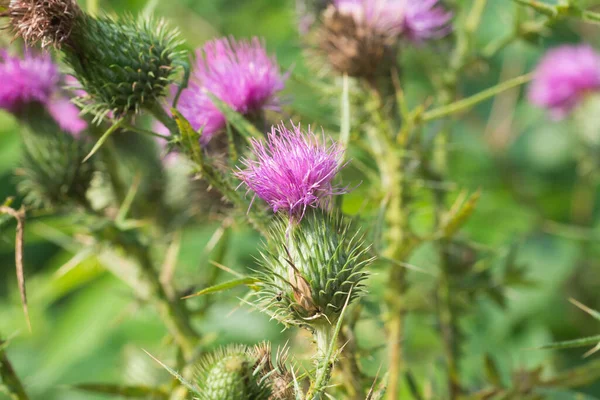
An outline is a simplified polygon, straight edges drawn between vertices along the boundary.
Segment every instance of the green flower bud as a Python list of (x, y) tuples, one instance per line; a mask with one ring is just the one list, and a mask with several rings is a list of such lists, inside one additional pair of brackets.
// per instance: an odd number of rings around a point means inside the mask
[(244, 346), (230, 346), (211, 353), (202, 361), (198, 370), (197, 378), (202, 396), (199, 400), (269, 400), (271, 392), (267, 381), (260, 372), (260, 361), (254, 351)]
[(24, 146), (24, 153), (18, 173), (19, 177), (18, 189), (23, 196), (26, 203), (36, 207), (56, 208), (70, 204), (83, 204), (87, 202), (86, 194), (95, 172), (95, 166), (94, 162), (81, 163), (89, 151), (89, 146), (68, 134), (61, 131), (50, 119), (45, 124), (38, 120), (34, 126), (23, 126), (22, 135)]
[(62, 49), (66, 61), (73, 69), (76, 77), (88, 95), (80, 102), (85, 106), (84, 111), (91, 112), (101, 119), (111, 111), (115, 117), (120, 117), (128, 113), (155, 106), (172, 82), (175, 61), (179, 57), (176, 49), (178, 32), (167, 29), (164, 22), (145, 19), (135, 20), (131, 18), (124, 18), (118, 21), (108, 17), (95, 18), (83, 12), (74, 0), (12, 0), (3, 15), (10, 17), (13, 30), (29, 44), (40, 41), (45, 45), (52, 44)]
[(260, 284), (259, 299), (260, 307), (265, 309), (281, 322), (287, 325), (303, 326), (313, 330), (312, 326), (327, 324), (335, 324), (349, 296), (349, 303), (363, 293), (361, 282), (368, 276), (364, 268), (372, 260), (367, 257), (368, 249), (363, 243), (356, 229), (352, 229), (340, 216), (331, 214), (320, 209), (309, 209), (299, 223), (291, 225), (288, 219), (281, 219), (276, 222), (265, 248), (261, 253), (263, 269), (259, 273)]

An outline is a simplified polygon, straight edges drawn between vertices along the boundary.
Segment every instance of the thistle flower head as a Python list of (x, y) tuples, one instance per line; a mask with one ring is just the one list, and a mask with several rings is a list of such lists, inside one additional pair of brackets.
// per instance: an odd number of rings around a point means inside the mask
[(281, 123), (269, 133), (266, 141), (252, 140), (252, 151), (256, 159), (247, 159), (243, 162), (247, 169), (238, 171), (237, 175), (250, 190), (270, 205), (274, 212), (285, 211), (293, 218), (301, 219), (308, 208), (322, 206), (327, 204), (332, 195), (340, 194), (344, 192), (343, 188), (336, 187), (331, 183), (341, 168), (343, 151), (339, 145), (333, 142), (326, 143), (325, 138), (320, 142), (315, 134), (308, 128), (307, 132), (303, 132), (300, 125), (292, 126), (291, 130)]
[(600, 91), (600, 55), (592, 47), (585, 45), (572, 46), (568, 45), (551, 50), (545, 55), (536, 68), (533, 81), (529, 88), (529, 100), (537, 106), (548, 109), (553, 117), (557, 119), (565, 117), (577, 106), (587, 93)]
[(225, 127), (226, 118), (213, 103), (208, 93), (210, 93), (223, 101), (236, 111), (245, 115), (254, 115), (266, 109), (278, 109), (280, 105), (278, 94), (284, 87), (285, 77), (281, 74), (276, 60), (268, 55), (263, 42), (256, 38), (249, 41), (237, 41), (232, 38), (221, 38), (207, 43), (202, 49), (198, 50), (190, 84), (188, 88), (182, 92), (177, 108), (190, 122), (195, 129), (203, 129), (202, 137), (205, 144), (216, 133)]
[(61, 91), (62, 77), (58, 70), (58, 66), (54, 63), (48, 54), (36, 54), (29, 50), (25, 51), (23, 57), (12, 56), (5, 50), (0, 50), (0, 72), (3, 82), (0, 86), (0, 108), (15, 114), (20, 115), (32, 106), (41, 105), (63, 130), (72, 134), (77, 135), (86, 128), (86, 122), (79, 117), (79, 111)]
[(3, 0), (7, 5), (7, 10), (0, 14), (0, 16), (9, 17), (11, 21), (12, 28), (16, 35), (22, 37), (29, 45), (40, 42), (43, 47), (50, 45), (59, 46), (69, 38), (77, 19), (82, 15), (82, 11), (75, 0), (9, 0)]

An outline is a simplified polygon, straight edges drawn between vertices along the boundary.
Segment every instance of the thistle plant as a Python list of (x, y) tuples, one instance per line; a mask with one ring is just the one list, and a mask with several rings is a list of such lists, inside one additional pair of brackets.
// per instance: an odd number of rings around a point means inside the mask
[[(573, 302), (597, 320), (597, 262), (600, 57), (591, 34), (584, 44), (557, 45), (560, 30), (572, 22), (600, 23), (600, 15), (576, 1), (550, 2), (515, 0), (503, 4), (481, 0), (298, 0), (302, 40), (277, 58), (266, 48), (285, 48), (286, 35), (277, 43), (258, 38), (208, 37), (191, 58), (181, 52), (175, 23), (149, 16), (166, 4), (149, 1), (140, 18), (98, 16), (97, 3), (68, 0), (0, 0), (0, 15), (19, 42), (0, 51), (0, 109), (18, 130), (20, 164), (15, 167), (17, 197), (0, 203), (0, 242), (14, 239), (18, 287), (26, 315), (32, 310), (32, 340), (38, 328), (44, 338), (34, 344), (48, 360), (22, 350), (30, 337), (0, 338), (0, 389), (16, 400), (56, 400), (49, 386), (66, 386), (57, 380), (92, 376), (66, 389), (115, 397), (175, 400), (399, 400), (537, 399), (595, 393), (591, 385), (600, 379), (600, 362), (573, 358), (562, 349), (590, 345), (592, 358), (599, 347), (596, 332), (558, 308), (564, 291), (592, 306)], [(125, 339), (149, 350), (133, 367), (111, 369), (112, 384), (104, 374)], [(552, 141), (530, 139), (533, 133), (573, 129), (572, 135), (561, 134), (560, 160), (543, 158)], [(523, 50), (540, 61), (532, 71), (513, 71)], [(12, 312), (0, 317), (0, 331), (14, 330)], [(24, 279), (34, 275), (31, 300), (27, 303)], [(42, 259), (69, 259), (63, 266), (43, 266)], [(509, 16), (510, 23), (496, 24), (498, 10)], [(52, 242), (52, 246), (29, 245), (31, 239)], [(74, 307), (63, 322), (61, 307)], [(72, 320), (81, 321), (74, 330), (63, 328)], [(63, 370), (57, 354), (69, 354)], [(274, 116), (291, 122), (270, 125)], [(55, 335), (69, 336), (63, 348)], [(218, 28), (225, 32), (233, 17)], [(542, 125), (547, 114), (554, 126)], [(0, 309), (11, 309), (1, 298)], [(94, 374), (83, 374), (89, 363)]]
[(40, 42), (44, 46), (52, 45), (61, 48), (67, 62), (72, 69), (88, 95), (80, 101), (86, 105), (85, 111), (92, 113), (100, 120), (111, 112), (118, 118), (130, 113), (138, 113), (142, 108), (151, 109), (158, 105), (172, 81), (178, 57), (177, 46), (177, 31), (169, 29), (163, 21), (126, 18), (117, 21), (107, 17), (96, 18), (87, 14), (72, 0), (56, 0), (50, 1), (24, 0), (22, 1), (10, 1), (4, 14), (9, 17), (14, 32), (30, 45)]

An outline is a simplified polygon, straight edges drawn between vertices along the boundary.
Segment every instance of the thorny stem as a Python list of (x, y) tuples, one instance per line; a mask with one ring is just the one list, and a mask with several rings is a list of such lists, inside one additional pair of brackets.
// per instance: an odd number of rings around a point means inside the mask
[(29, 398), (22, 383), (18, 377), (3, 348), (4, 342), (1, 338), (0, 341), (0, 374), (1, 382), (6, 388), (11, 399), (14, 400), (29, 400)]
[(399, 262), (404, 261), (412, 247), (408, 244), (407, 220), (405, 206), (405, 184), (404, 180), (405, 158), (405, 142), (400, 141), (398, 146), (392, 143), (388, 130), (386, 118), (382, 116), (383, 100), (376, 94), (373, 114), (376, 118), (376, 131), (371, 132), (371, 145), (379, 163), (379, 167), (382, 180), (382, 192), (386, 194), (386, 209), (385, 213), (386, 231), (384, 257), (391, 260), (389, 281), (385, 296), (389, 314), (387, 322), (388, 347), (389, 355), (389, 377), (387, 393), (387, 399), (397, 400), (399, 391), (399, 378), (404, 367), (403, 344), (404, 321), (405, 311), (403, 302), (406, 289), (406, 270)]
[[(191, 324), (189, 313), (184, 304), (177, 299), (169, 297), (166, 289), (160, 279), (159, 272), (156, 270), (150, 254), (150, 249), (136, 238), (132, 241), (130, 237), (125, 237), (119, 233), (111, 238), (115, 245), (120, 246), (136, 259), (139, 268), (140, 274), (151, 289), (150, 299), (170, 334), (179, 348), (185, 360), (189, 362), (194, 358), (200, 337)], [(113, 143), (106, 143), (109, 145), (103, 147), (103, 152), (109, 177), (119, 203), (123, 202), (126, 195), (114, 153), (115, 149)], [(174, 390), (171, 396), (171, 400), (181, 400), (188, 396), (186, 392)], [(93, 210), (90, 206), (87, 210)]]
[(344, 377), (344, 382), (348, 395), (348, 399), (353, 400), (363, 400), (365, 396), (362, 385), (363, 379), (363, 375), (360, 369), (357, 359), (357, 354), (358, 350), (354, 330), (357, 321), (360, 315), (360, 307), (356, 307), (348, 321), (341, 330), (338, 339), (338, 344), (342, 350), (340, 361), (341, 370)]

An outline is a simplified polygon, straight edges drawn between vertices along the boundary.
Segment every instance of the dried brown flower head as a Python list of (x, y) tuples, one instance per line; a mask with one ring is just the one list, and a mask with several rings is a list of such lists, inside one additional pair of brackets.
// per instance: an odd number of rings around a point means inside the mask
[(58, 47), (68, 39), (78, 18), (83, 12), (74, 0), (5, 0), (1, 4), (4, 9), (0, 14), (0, 16), (10, 18), (10, 27), (15, 33), (17, 37), (21, 37), (29, 45), (40, 43), (44, 47), (51, 45)]
[(343, 14), (334, 6), (330, 5), (324, 12), (322, 16), (322, 23), (317, 34), (318, 45), (320, 49), (327, 57), (330, 64), (336, 71), (355, 77), (360, 77), (370, 79), (379, 75), (382, 71), (389, 70), (394, 61), (396, 52), (395, 45), (397, 39), (394, 35), (383, 34), (378, 32), (367, 24), (358, 24), (351, 15)]
[(276, 355), (276, 365), (273, 365), (272, 358), (272, 350), (270, 342), (264, 342), (257, 345), (251, 350), (251, 354), (255, 357), (257, 361), (254, 367), (260, 370), (261, 376), (266, 377), (269, 381), (269, 385), (271, 389), (271, 395), (268, 400), (291, 400), (295, 399), (293, 384), (294, 375), (286, 367), (289, 348), (287, 347), (279, 348)]

